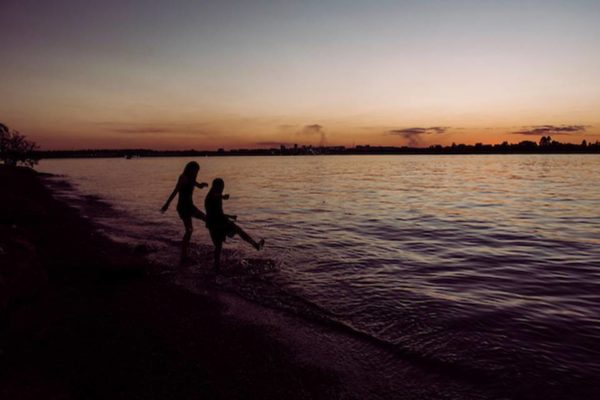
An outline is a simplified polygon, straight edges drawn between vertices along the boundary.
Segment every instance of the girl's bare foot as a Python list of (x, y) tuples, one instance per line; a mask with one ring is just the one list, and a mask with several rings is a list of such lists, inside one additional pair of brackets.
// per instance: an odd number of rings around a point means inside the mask
[(265, 241), (266, 240), (262, 239), (257, 243), (256, 247), (255, 245), (256, 250), (260, 250), (264, 247)]

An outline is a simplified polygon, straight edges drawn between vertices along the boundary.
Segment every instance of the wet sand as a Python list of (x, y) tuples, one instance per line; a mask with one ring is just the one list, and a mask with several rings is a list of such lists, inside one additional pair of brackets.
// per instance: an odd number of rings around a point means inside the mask
[(243, 300), (233, 295), (209, 289), (191, 293), (172, 283), (134, 249), (111, 241), (97, 232), (91, 222), (81, 217), (78, 211), (55, 199), (35, 172), (27, 169), (11, 169), (0, 166), (0, 360), (0, 398), (12, 399), (125, 398), (315, 399), (358, 398), (490, 398), (489, 392), (472, 384), (426, 371), (358, 339)]

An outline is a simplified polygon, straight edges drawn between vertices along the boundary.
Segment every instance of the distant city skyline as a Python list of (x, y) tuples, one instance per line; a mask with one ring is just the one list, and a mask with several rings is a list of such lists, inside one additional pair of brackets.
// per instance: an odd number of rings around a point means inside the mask
[(563, 143), (600, 140), (600, 23), (600, 2), (588, 0), (458, 1), (222, 1), (218, 2), (115, 0), (94, 3), (68, 0), (50, 2), (5, 0), (0, 5), (2, 61), (0, 65), (0, 121), (49, 149), (118, 148), (188, 149), (253, 148), (299, 145), (335, 145), (428, 146), (433, 144), (521, 142), (549, 135)]

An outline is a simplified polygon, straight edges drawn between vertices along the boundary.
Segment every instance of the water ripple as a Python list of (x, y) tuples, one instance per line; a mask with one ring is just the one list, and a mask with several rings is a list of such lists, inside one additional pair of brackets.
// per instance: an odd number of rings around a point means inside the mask
[[(209, 181), (216, 176), (224, 178), (231, 197), (224, 207), (240, 217), (240, 222), (250, 233), (267, 238), (266, 256), (281, 266), (269, 275), (270, 284), (320, 307), (354, 329), (415, 354), (455, 366), (465, 366), (491, 374), (509, 393), (547, 393), (550, 386), (556, 399), (600, 376), (600, 170), (600, 157), (575, 155), (489, 156), (272, 157), (202, 158), (200, 180)], [(43, 160), (41, 170), (69, 176), (83, 193), (100, 196), (136, 218), (155, 225), (113, 223), (113, 227), (139, 238), (153, 234), (175, 243), (182, 230), (175, 215), (161, 216), (158, 211), (186, 160), (179, 159), (142, 159), (134, 160)], [(236, 240), (228, 245), (241, 258), (250, 251)], [(195, 240), (210, 243), (201, 228)], [(196, 203), (201, 203), (202, 193), (196, 193)]]

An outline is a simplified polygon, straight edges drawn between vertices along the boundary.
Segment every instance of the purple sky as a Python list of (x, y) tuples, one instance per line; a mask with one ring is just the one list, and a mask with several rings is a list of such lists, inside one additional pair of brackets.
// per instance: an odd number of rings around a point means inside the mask
[[(562, 1), (280, 1), (54, 1), (2, 0), (0, 7), (2, 61), (0, 65), (0, 121), (23, 132), (46, 148), (107, 147), (203, 148), (259, 146), (263, 143), (292, 142), (320, 143), (325, 137), (329, 144), (410, 144), (516, 141), (531, 138), (536, 126), (548, 126), (559, 141), (597, 140), (599, 132), (600, 86), (600, 1)], [(305, 135), (305, 127), (320, 125), (320, 134)], [(412, 135), (398, 134), (404, 130), (421, 133)]]

